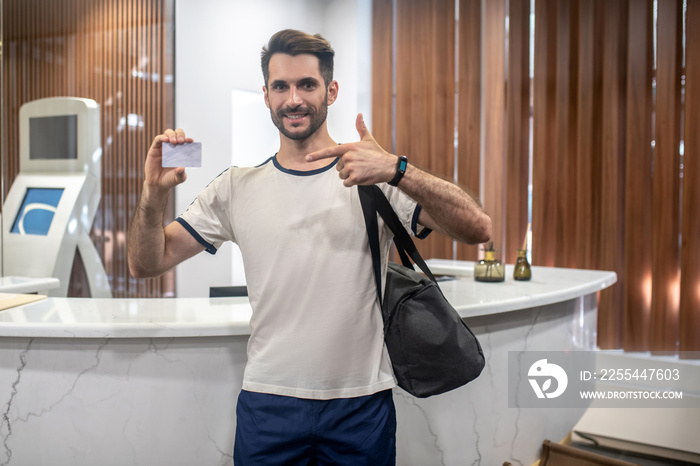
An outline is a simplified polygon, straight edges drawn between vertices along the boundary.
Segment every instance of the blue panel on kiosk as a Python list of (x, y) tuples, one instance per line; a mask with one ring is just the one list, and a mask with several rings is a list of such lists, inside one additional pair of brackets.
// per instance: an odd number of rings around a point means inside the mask
[(47, 236), (57, 207), (63, 192), (63, 188), (28, 188), (20, 209), (14, 222), (11, 233), (40, 235)]

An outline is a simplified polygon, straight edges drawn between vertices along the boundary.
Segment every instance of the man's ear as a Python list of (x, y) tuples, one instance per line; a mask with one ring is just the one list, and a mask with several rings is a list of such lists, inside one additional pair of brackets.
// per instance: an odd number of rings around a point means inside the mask
[(327, 91), (327, 97), (328, 105), (332, 105), (338, 97), (339, 86), (337, 81), (333, 80), (329, 85)]
[(264, 84), (262, 88), (264, 95), (264, 101), (268, 109), (270, 108), (267, 86), (265, 85)]

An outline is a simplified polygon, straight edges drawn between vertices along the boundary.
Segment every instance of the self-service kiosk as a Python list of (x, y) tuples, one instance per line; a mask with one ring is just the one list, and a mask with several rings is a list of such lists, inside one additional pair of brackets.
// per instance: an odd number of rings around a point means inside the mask
[(60, 287), (49, 292), (50, 296), (66, 296), (76, 249), (82, 258), (92, 297), (112, 297), (104, 267), (89, 235), (101, 196), (101, 159), (99, 106), (94, 100), (68, 97), (42, 99), (26, 103), (20, 108), (20, 172), (13, 183), (3, 206), (3, 274), (30, 277), (57, 277), (60, 281)]

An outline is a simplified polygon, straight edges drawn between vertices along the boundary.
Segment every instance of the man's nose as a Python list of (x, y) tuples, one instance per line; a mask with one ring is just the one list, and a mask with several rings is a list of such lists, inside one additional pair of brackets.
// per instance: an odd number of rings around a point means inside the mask
[(288, 101), (288, 105), (291, 106), (297, 106), (302, 103), (302, 100), (299, 95), (298, 90), (295, 86), (291, 86)]

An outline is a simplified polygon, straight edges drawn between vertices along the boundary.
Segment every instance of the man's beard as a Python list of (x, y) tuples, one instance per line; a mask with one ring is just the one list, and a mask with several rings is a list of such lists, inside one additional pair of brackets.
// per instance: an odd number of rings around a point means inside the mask
[[(272, 120), (274, 124), (283, 135), (292, 140), (305, 140), (316, 132), (323, 124), (327, 117), (327, 95), (318, 110), (311, 107), (298, 107), (294, 108), (286, 107), (276, 113), (270, 110)], [(308, 113), (309, 119), (309, 125), (307, 129), (301, 132), (290, 132), (284, 125), (284, 114), (291, 113), (297, 113), (300, 112)]]

